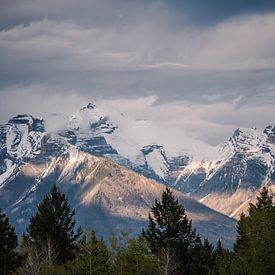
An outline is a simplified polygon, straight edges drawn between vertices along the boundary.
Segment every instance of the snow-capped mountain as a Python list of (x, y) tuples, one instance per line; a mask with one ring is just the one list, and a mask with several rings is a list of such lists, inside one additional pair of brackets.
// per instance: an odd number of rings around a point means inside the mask
[[(267, 184), (273, 184), (275, 179), (275, 127), (269, 126), (263, 131), (255, 129), (237, 129), (229, 140), (217, 146), (211, 146), (201, 141), (178, 137), (183, 145), (172, 148), (162, 140), (158, 140), (158, 134), (153, 135), (150, 129), (154, 129), (154, 125), (149, 121), (135, 121), (122, 114), (109, 111), (90, 103), (69, 118), (67, 127), (57, 133), (51, 133), (45, 132), (43, 120), (26, 115), (21, 115), (12, 119), (6, 124), (0, 126), (0, 186), (4, 186), (13, 179), (17, 179), (19, 174), (21, 165), (27, 163), (43, 164), (45, 160), (49, 161), (73, 147), (83, 152), (100, 157), (105, 157), (131, 170), (169, 186), (181, 192), (226, 215), (238, 218), (240, 212), (246, 210), (249, 202), (253, 201), (260, 187)], [(9, 202), (2, 201), (2, 205), (8, 206)], [(169, 128), (163, 131), (169, 132)]]
[[(191, 161), (181, 172), (175, 184), (176, 188), (185, 192), (190, 192), (199, 198), (201, 202), (223, 213), (232, 217), (238, 217), (241, 212), (246, 210), (250, 202), (254, 201), (259, 189), (264, 185), (274, 185), (275, 177), (275, 145), (274, 141), (275, 127), (269, 126), (263, 131), (255, 129), (237, 129), (232, 137), (226, 142), (212, 149), (215, 149), (199, 161)], [(202, 178), (195, 185), (196, 178)]]
[[(19, 233), (23, 231), (30, 217), (34, 212), (37, 205), (54, 182), (67, 194), (72, 205), (76, 210), (78, 222), (83, 225), (89, 224), (101, 234), (107, 235), (110, 229), (132, 228), (137, 233), (146, 225), (149, 211), (155, 199), (159, 198), (165, 186), (116, 164), (111, 160), (93, 155), (83, 151), (76, 144), (86, 145), (86, 139), (78, 139), (79, 132), (74, 133), (70, 130), (64, 130), (57, 134), (52, 134), (45, 132), (42, 119), (38, 119), (27, 115), (22, 115), (14, 118), (5, 125), (1, 125), (1, 162), (4, 176), (0, 188), (0, 207), (7, 213)], [(235, 237), (235, 221), (176, 191), (175, 195), (184, 205), (190, 218), (192, 218), (195, 226), (200, 234), (208, 237), (214, 242), (220, 237), (226, 246), (231, 246)], [(114, 149), (111, 154), (117, 154)], [(150, 149), (149, 149), (144, 154), (150, 153)]]
[(84, 151), (100, 156), (105, 156), (126, 167), (142, 174), (146, 176), (165, 183), (170, 175), (171, 171), (181, 168), (186, 167), (189, 158), (187, 153), (177, 152), (168, 152), (163, 145), (155, 142), (153, 138), (151, 142), (141, 140), (138, 136), (142, 136), (148, 125), (141, 125), (145, 122), (131, 120), (120, 114), (116, 114), (110, 117), (94, 104), (90, 103), (75, 114), (71, 116), (68, 126), (69, 131), (75, 134), (77, 140), (74, 144)]
[[(146, 134), (146, 127), (142, 127), (139, 122), (127, 120), (124, 115), (109, 116), (92, 103), (71, 117), (69, 125), (70, 130), (74, 132), (77, 138), (76, 145), (83, 150), (101, 156), (107, 157), (126, 167), (153, 179), (164, 183), (182, 192), (190, 195), (219, 211), (231, 216), (238, 217), (239, 212), (237, 209), (245, 210), (245, 206), (255, 195), (263, 184), (271, 184), (275, 178), (275, 150), (274, 143), (275, 127), (269, 126), (263, 131), (255, 129), (237, 129), (229, 140), (217, 146), (212, 146), (197, 140), (190, 141), (182, 139), (182, 147), (177, 150), (171, 150), (154, 138), (148, 143), (141, 142), (137, 131)], [(218, 194), (230, 197), (232, 201), (226, 206), (216, 206)], [(214, 203), (210, 203), (210, 198), (215, 195)], [(247, 196), (240, 196), (240, 193), (251, 194)], [(134, 128), (139, 129), (134, 132)]]
[(43, 120), (38, 118), (34, 118), (31, 116), (22, 115), (18, 115), (10, 120), (7, 124), (1, 125), (0, 126), (0, 187), (5, 184), (6, 181), (15, 176), (18, 171), (18, 164), (24, 161), (26, 161), (32, 158), (36, 155), (40, 153), (41, 147), (41, 141), (43, 137), (44, 127)]

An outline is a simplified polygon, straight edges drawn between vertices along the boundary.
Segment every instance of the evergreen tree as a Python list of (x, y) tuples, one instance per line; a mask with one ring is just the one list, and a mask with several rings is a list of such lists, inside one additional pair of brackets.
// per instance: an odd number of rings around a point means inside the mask
[(18, 254), (15, 250), (18, 244), (17, 237), (14, 227), (12, 227), (7, 216), (3, 213), (2, 212), (0, 208), (0, 274), (4, 275), (15, 270), (20, 263), (20, 258)]
[(236, 243), (234, 247), (234, 254), (232, 268), (235, 273), (246, 274), (275, 274), (275, 231), (275, 208), (272, 203), (272, 199), (266, 188), (263, 188), (257, 200), (256, 205), (250, 204), (249, 214), (246, 218), (243, 214), (238, 222), (237, 233), (238, 233)]
[[(38, 206), (37, 212), (31, 217), (30, 222), (27, 228), (27, 233), (25, 237), (35, 244), (36, 247), (45, 247), (48, 249), (54, 249), (56, 261), (57, 264), (61, 264), (69, 260), (73, 259), (77, 241), (81, 234), (81, 229), (79, 228), (75, 233), (75, 221), (74, 219), (75, 211), (71, 209), (67, 199), (64, 194), (59, 191), (55, 184), (54, 184), (49, 193), (44, 197), (42, 201)], [(48, 253), (50, 256), (52, 253)], [(51, 262), (50, 258), (48, 262)]]
[(269, 195), (268, 189), (266, 187), (262, 187), (264, 188), (260, 191), (260, 195), (257, 198), (256, 206), (251, 203), (250, 204), (249, 210), (249, 214), (251, 217), (254, 213), (255, 214), (260, 211), (267, 210), (271, 210), (273, 206), (272, 199), (272, 195)]
[(95, 231), (91, 231), (87, 229), (82, 239), (79, 243), (79, 250), (76, 259), (70, 264), (73, 274), (83, 274), (96, 275), (111, 274), (111, 256), (102, 238), (98, 239), (96, 236)]
[(219, 238), (217, 245), (217, 247), (213, 254), (213, 258), (214, 262), (212, 267), (209, 272), (209, 274), (222, 275), (226, 275), (234, 273), (231, 271), (232, 259), (232, 253), (229, 251), (223, 248), (220, 240)]
[(114, 273), (121, 275), (137, 275), (141, 274), (145, 275), (156, 274), (157, 269), (156, 266), (156, 261), (154, 256), (150, 253), (149, 249), (145, 240), (141, 238), (137, 239), (132, 239), (128, 240), (126, 245), (120, 248), (115, 259), (114, 264)]
[(210, 270), (212, 270), (214, 266), (214, 248), (212, 244), (207, 240), (209, 239), (204, 239), (204, 241), (200, 248), (199, 246), (198, 248), (198, 252), (197, 259), (198, 257), (198, 262), (193, 268), (193, 273), (196, 274), (201, 274), (201, 275), (205, 274), (209, 274)]
[(194, 267), (199, 263), (198, 255), (202, 245), (200, 238), (192, 227), (192, 222), (187, 218), (184, 208), (173, 195), (170, 189), (166, 188), (161, 197), (161, 201), (156, 200), (154, 205), (151, 210), (152, 215), (149, 213), (149, 223), (147, 228), (143, 230), (142, 235), (147, 242), (153, 254), (156, 255), (161, 272), (165, 274), (194, 274), (192, 271)]

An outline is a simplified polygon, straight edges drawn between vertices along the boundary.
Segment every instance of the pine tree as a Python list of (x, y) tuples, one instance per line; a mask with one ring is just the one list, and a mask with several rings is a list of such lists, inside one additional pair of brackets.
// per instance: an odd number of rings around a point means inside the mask
[(4, 275), (9, 273), (10, 272), (15, 270), (16, 268), (20, 263), (20, 258), (18, 254), (15, 250), (18, 244), (17, 237), (14, 227), (12, 227), (7, 216), (3, 213), (2, 212), (0, 208), (0, 274)]
[(274, 263), (275, 255), (275, 208), (272, 203), (272, 199), (266, 188), (263, 188), (259, 196), (255, 205), (250, 204), (249, 213), (248, 217), (242, 215), (238, 223), (237, 230), (237, 239), (234, 248), (234, 254), (232, 268), (236, 273), (253, 274), (275, 274), (275, 261)]
[(205, 274), (209, 274), (209, 272), (214, 266), (214, 249), (213, 245), (209, 242), (207, 238), (205, 238), (203, 243), (200, 248), (199, 246), (198, 249), (198, 254), (197, 259), (198, 257), (198, 264), (197, 262), (193, 269), (193, 273), (196, 273), (201, 275)]
[(129, 274), (134, 275), (141, 275), (139, 274), (147, 275), (156, 274), (157, 269), (156, 266), (156, 261), (154, 256), (150, 252), (148, 246), (146, 242), (142, 237), (138, 239), (129, 239), (126, 244), (118, 249), (118, 253), (116, 253), (116, 257), (114, 260), (114, 273), (121, 275)]
[(152, 215), (149, 213), (149, 223), (147, 228), (143, 230), (142, 235), (147, 242), (153, 254), (157, 256), (159, 267), (164, 274), (192, 274), (192, 269), (198, 262), (198, 251), (202, 246), (200, 238), (192, 227), (192, 222), (187, 218), (184, 208), (173, 195), (170, 189), (166, 188), (161, 197), (161, 201), (156, 200), (154, 205), (151, 210)]
[(97, 239), (95, 231), (87, 229), (82, 239), (79, 243), (79, 250), (76, 259), (70, 264), (73, 274), (79, 274), (100, 275), (111, 274), (111, 256), (102, 238), (101, 239)]
[(250, 203), (249, 211), (249, 214), (250, 216), (260, 211), (267, 210), (271, 210), (273, 206), (272, 199), (272, 195), (269, 195), (268, 189), (266, 187), (262, 187), (264, 188), (260, 191), (260, 196), (257, 197), (257, 200), (256, 205), (252, 205), (254, 204)]
[[(75, 233), (75, 221), (74, 219), (75, 211), (71, 209), (67, 199), (63, 193), (59, 191), (55, 184), (54, 184), (49, 193), (44, 197), (42, 201), (38, 206), (37, 212), (32, 216), (26, 231), (27, 233), (25, 237), (34, 242), (37, 247), (42, 246), (48, 249), (54, 249), (56, 261), (57, 264), (62, 264), (69, 260), (73, 259), (77, 241), (81, 234), (81, 229), (79, 228)], [(52, 255), (51, 250), (47, 255)], [(48, 260), (51, 264), (51, 259)]]
[(224, 248), (223, 249), (222, 244), (220, 238), (217, 243), (217, 247), (213, 254), (213, 258), (214, 262), (212, 267), (209, 272), (209, 274), (222, 275), (226, 275), (234, 273), (231, 271), (232, 259), (232, 253)]

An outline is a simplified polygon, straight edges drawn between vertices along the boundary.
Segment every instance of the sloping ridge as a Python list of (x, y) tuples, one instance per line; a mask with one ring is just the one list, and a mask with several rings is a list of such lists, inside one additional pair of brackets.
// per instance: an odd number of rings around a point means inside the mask
[[(65, 192), (71, 204), (76, 210), (76, 221), (83, 226), (88, 225), (94, 228), (101, 234), (106, 236), (112, 230), (132, 228), (134, 233), (138, 233), (146, 225), (150, 209), (155, 200), (160, 198), (165, 186), (120, 166), (108, 159), (94, 156), (80, 151), (74, 147), (57, 157), (53, 158), (47, 163), (36, 165), (35, 162), (24, 164), (20, 169), (18, 176), (6, 185), (0, 195), (0, 201), (4, 199), (2, 194), (10, 194), (9, 206), (5, 209), (15, 224), (18, 231), (23, 232), (30, 216), (34, 213), (36, 206), (55, 181), (59, 188)], [(193, 220), (193, 224), (201, 235), (208, 238), (215, 243), (219, 237), (227, 247), (231, 247), (235, 239), (236, 221), (211, 209), (175, 190), (174, 194), (186, 209), (188, 217)], [(11, 195), (12, 190), (20, 184), (20, 192)]]

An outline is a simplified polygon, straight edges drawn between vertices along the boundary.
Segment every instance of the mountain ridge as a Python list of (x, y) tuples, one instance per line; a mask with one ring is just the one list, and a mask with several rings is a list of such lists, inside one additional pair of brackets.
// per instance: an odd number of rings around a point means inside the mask
[[(86, 223), (97, 229), (99, 233), (107, 235), (107, 227), (112, 224), (112, 228), (116, 230), (122, 229), (128, 226), (134, 229), (136, 235), (146, 225), (149, 211), (155, 199), (160, 197), (165, 185), (156, 182), (120, 166), (107, 158), (98, 157), (82, 151), (74, 145), (70, 144), (66, 138), (45, 133), (39, 137), (41, 144), (40, 152), (35, 155), (30, 152), (17, 162), (17, 174), (2, 185), (0, 191), (0, 204), (20, 233), (24, 230), (29, 218), (35, 212), (35, 207), (49, 190), (54, 181), (61, 190), (65, 192), (76, 211), (76, 217), (82, 225)], [(234, 229), (236, 224), (234, 220), (214, 211), (179, 192), (173, 191), (180, 202), (184, 204), (189, 217), (193, 219), (193, 222), (199, 233), (213, 241), (220, 237), (229, 248), (234, 241), (235, 235)], [(16, 145), (21, 147), (20, 142), (13, 145), (15, 150)]]
[[(50, 163), (57, 157), (71, 150), (76, 150), (99, 157), (104, 157), (126, 168), (171, 187), (193, 198), (207, 206), (229, 217), (238, 218), (241, 211), (246, 211), (249, 202), (253, 202), (259, 189), (262, 185), (272, 184), (275, 178), (274, 166), (275, 152), (275, 127), (269, 126), (262, 131), (254, 129), (237, 129), (229, 140), (217, 146), (206, 145), (201, 142), (194, 141), (193, 147), (176, 150), (167, 150), (164, 144), (159, 143), (155, 140), (147, 145), (140, 139), (134, 137), (137, 131), (144, 135), (140, 122), (136, 123), (123, 115), (117, 114), (113, 117), (108, 115), (94, 104), (90, 103), (85, 107), (81, 108), (76, 114), (71, 116), (66, 127), (56, 133), (46, 132), (43, 119), (27, 115), (17, 115), (6, 124), (0, 125), (0, 194), (5, 189), (4, 195), (8, 197), (9, 192), (4, 188), (7, 182), (17, 182), (20, 177), (20, 167), (35, 162), (36, 167), (31, 170), (43, 169), (45, 161)], [(6, 207), (9, 203), (4, 201), (2, 196), (1, 205)], [(136, 125), (138, 130), (131, 132)], [(28, 174), (32, 168), (28, 168)]]

